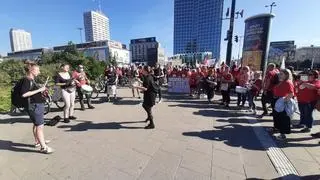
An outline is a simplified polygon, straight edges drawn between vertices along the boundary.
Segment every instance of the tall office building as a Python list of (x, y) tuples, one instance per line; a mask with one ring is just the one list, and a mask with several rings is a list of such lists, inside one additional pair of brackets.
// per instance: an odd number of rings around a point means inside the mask
[(214, 58), (219, 58), (220, 56), (221, 31), (222, 27), (223, 5), (223, 0), (175, 0), (174, 3), (174, 54), (179, 54), (199, 52), (212, 52)]
[(93, 41), (110, 40), (110, 39), (109, 18), (105, 16), (102, 12), (94, 11), (88, 11), (90, 12), (85, 12), (83, 16), (84, 16), (84, 21), (85, 37), (87, 42)]
[(25, 50), (32, 49), (32, 44), (31, 33), (24, 31), (26, 30), (18, 29), (10, 29), (9, 36), (10, 34), (10, 38), (11, 48), (12, 52), (21, 51)]

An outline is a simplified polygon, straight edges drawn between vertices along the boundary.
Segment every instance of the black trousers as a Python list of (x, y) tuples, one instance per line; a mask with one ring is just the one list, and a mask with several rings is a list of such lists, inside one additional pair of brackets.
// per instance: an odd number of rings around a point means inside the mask
[(142, 105), (147, 114), (147, 120), (151, 121), (150, 122), (150, 124), (154, 124), (152, 112), (152, 107), (154, 106), (144, 104)]
[(223, 98), (223, 102), (229, 104), (230, 102), (230, 89), (226, 91), (221, 90), (221, 93)]
[[(84, 97), (84, 95), (80, 88), (77, 88), (77, 92), (79, 97), (81, 107), (84, 107), (84, 100), (83, 102), (84, 98), (83, 95)], [(86, 96), (88, 106), (91, 106), (91, 96), (89, 94), (85, 94), (85, 98)]]
[(211, 101), (214, 96), (214, 88), (208, 88), (206, 89), (208, 101)]
[(262, 95), (261, 101), (263, 110), (266, 114), (267, 112), (268, 114), (267, 103), (270, 103), (273, 110), (275, 105), (275, 100), (273, 96), (274, 96), (272, 91), (267, 91), (267, 92), (262, 94)]
[(159, 100), (163, 99), (162, 98), (162, 95), (161, 88), (160, 86), (158, 92)]
[(273, 109), (273, 114), (274, 128), (275, 128), (279, 130), (281, 134), (290, 134), (291, 132), (291, 120), (290, 118), (285, 111), (281, 112), (280, 113), (274, 110)]

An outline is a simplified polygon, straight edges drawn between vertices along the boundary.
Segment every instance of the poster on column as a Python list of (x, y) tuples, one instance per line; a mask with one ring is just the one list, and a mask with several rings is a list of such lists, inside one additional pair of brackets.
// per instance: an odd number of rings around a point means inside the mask
[(243, 54), (242, 65), (245, 66), (249, 66), (250, 68), (251, 69), (255, 71), (264, 70), (266, 52), (268, 43), (268, 37), (270, 22), (273, 15), (269, 14), (261, 14), (263, 15), (259, 15), (248, 18), (245, 22), (245, 33), (244, 37)]
[(183, 94), (190, 93), (189, 79), (187, 78), (176, 78), (170, 77), (168, 83), (168, 92), (171, 93), (179, 93)]

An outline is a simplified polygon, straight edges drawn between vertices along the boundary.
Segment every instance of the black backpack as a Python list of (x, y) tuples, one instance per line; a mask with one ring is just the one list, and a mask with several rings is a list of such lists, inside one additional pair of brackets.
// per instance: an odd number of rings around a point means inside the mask
[[(25, 78), (22, 78), (16, 83), (11, 92), (11, 101), (12, 105), (13, 105), (18, 108), (27, 108), (29, 104), (29, 98), (23, 98), (22, 95), (21, 90), (23, 83), (25, 80)], [(30, 81), (30, 91), (32, 88), (32, 81)]]

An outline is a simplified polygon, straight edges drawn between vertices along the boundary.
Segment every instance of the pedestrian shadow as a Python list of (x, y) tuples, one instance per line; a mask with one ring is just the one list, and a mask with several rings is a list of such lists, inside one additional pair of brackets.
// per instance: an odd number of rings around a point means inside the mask
[(233, 111), (228, 111), (212, 110), (200, 110), (197, 112), (192, 113), (195, 115), (199, 115), (207, 117), (220, 118), (227, 118), (234, 117), (247, 116), (249, 115), (241, 112)]
[(12, 118), (2, 119), (0, 120), (0, 124), (8, 124), (23, 123), (32, 123), (30, 119), (29, 118), (21, 117), (19, 118)]
[(144, 129), (144, 127), (125, 126), (122, 124), (128, 124), (141, 123), (145, 123), (145, 121), (139, 121), (121, 122), (116, 122), (98, 123), (93, 123), (92, 121), (89, 121), (81, 123), (74, 125), (61, 125), (57, 127), (67, 129), (67, 128), (69, 129), (65, 131), (78, 131), (97, 130), (102, 130), (107, 129), (111, 130), (128, 129)]
[(17, 152), (30, 152), (34, 153), (36, 152), (38, 153), (39, 151), (31, 149), (26, 149), (29, 148), (34, 148), (34, 146), (29, 144), (17, 143), (10, 141), (4, 140), (0, 140), (0, 150), (5, 150)]
[[(288, 175), (280, 177), (273, 179), (271, 180), (320, 180), (320, 174), (316, 175), (300, 176), (295, 175), (291, 174), (289, 175)], [(260, 180), (260, 178), (248, 178), (245, 180)]]
[(238, 118), (230, 118), (228, 119), (218, 119), (215, 121), (219, 122), (223, 122), (233, 124), (231, 123), (242, 124), (255, 124), (263, 122), (272, 122), (272, 120), (267, 120), (259, 119), (261, 120), (254, 119)]
[(215, 130), (196, 131), (192, 132), (184, 132), (183, 134), (184, 136), (197, 137), (208, 140), (222, 142), (226, 144), (227, 145), (234, 147), (241, 147), (245, 149), (252, 150), (256, 150), (263, 151), (265, 150), (258, 139), (257, 138), (253, 130), (253, 127), (249, 126), (245, 126), (237, 124), (231, 124), (227, 125), (215, 127)]
[(116, 105), (137, 105), (141, 104), (141, 101), (139, 100), (117, 100), (119, 101), (114, 101), (113, 104)]

